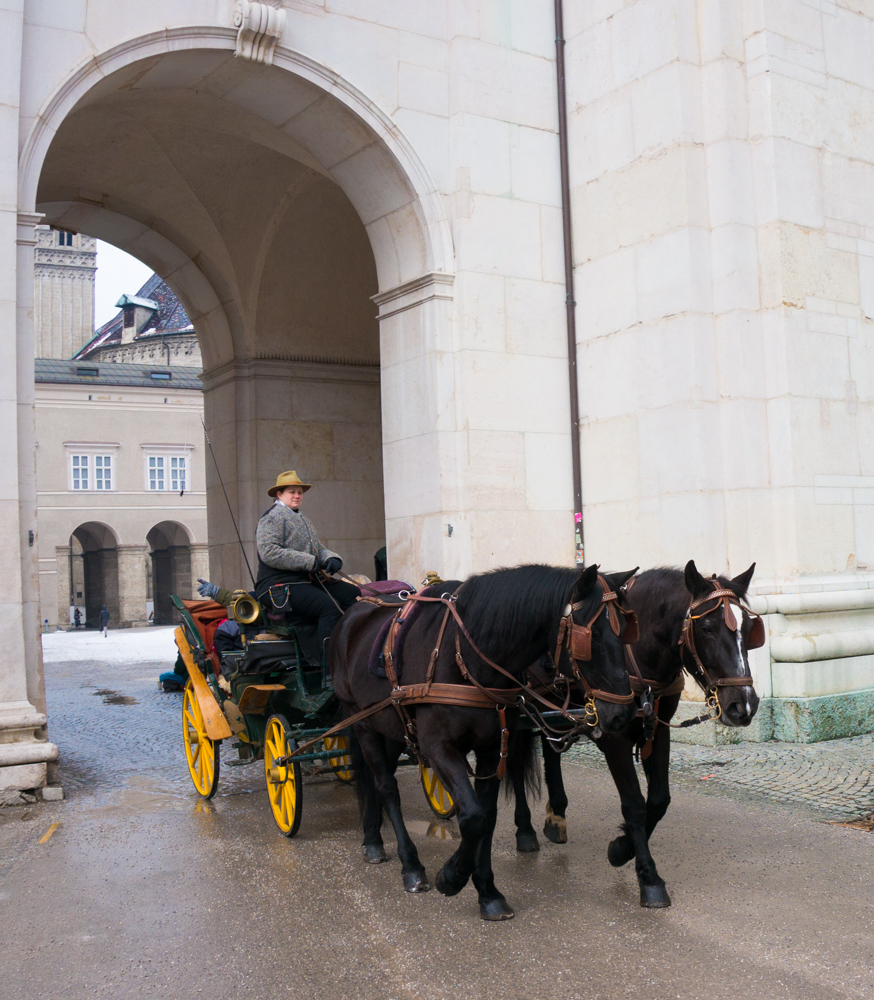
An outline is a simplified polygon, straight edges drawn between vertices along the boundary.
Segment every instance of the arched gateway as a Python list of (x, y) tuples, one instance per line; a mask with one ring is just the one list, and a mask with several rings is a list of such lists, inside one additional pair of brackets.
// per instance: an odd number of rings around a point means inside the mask
[[(454, 10), (403, 0), (354, 5), (282, 0), (241, 3), (236, 27), (232, 0), (150, 4), (111, 0), (49, 4), (26, 1), (8, 8), (0, 41), (4, 68), (0, 226), (0, 321), (17, 336), (0, 378), (10, 457), (0, 475), (0, 564), (6, 571), (5, 663), (0, 672), (0, 766), (21, 763), (2, 743), (23, 744), (45, 722), (37, 636), (38, 592), (32, 405), (34, 227), (38, 220), (114, 243), (151, 265), (179, 295), (197, 330), (205, 364), (205, 420), (227, 490), (247, 545), (276, 472), (295, 467), (316, 484), (306, 500), (324, 540), (364, 571), (385, 538), (391, 574), (418, 580), (431, 568), (448, 577), (523, 561), (574, 562), (569, 375), (578, 389), (587, 555), (609, 567), (684, 563), (735, 574), (755, 559), (760, 592), (800, 598), (775, 605), (775, 627), (816, 635), (811, 615), (837, 609), (840, 637), (811, 665), (785, 635), (754, 669), (777, 733), (805, 739), (865, 728), (874, 715), (869, 663), (874, 599), (857, 597), (874, 586), (874, 508), (866, 438), (874, 410), (870, 364), (874, 311), (870, 205), (874, 158), (851, 119), (873, 91), (843, 51), (872, 18), (853, 13), (831, 21), (812, 69), (783, 51), (784, 25), (810, 9), (802, 0), (742, 18), (724, 16), (731, 0), (673, 13), (654, 31), (644, 2), (577, 15), (592, 5), (566, 4), (569, 198), (561, 194), (553, 5), (522, 5), (504, 21), (475, 0)], [(238, 546), (209, 455), (210, 576), (232, 585), (245, 581)], [(568, 270), (576, 277), (577, 342), (567, 349)]]

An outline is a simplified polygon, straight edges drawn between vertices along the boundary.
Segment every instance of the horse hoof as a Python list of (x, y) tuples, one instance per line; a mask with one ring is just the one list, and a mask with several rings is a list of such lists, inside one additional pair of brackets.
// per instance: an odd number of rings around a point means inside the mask
[(547, 820), (544, 826), (544, 834), (552, 843), (559, 844), (563, 844), (568, 842), (566, 819), (555, 817)]
[(370, 864), (377, 864), (385, 862), (389, 859), (382, 845), (363, 845), (364, 860)]
[(445, 868), (440, 870), (436, 879), (436, 887), (440, 893), (446, 896), (453, 896), (459, 893), (464, 886), (465, 882), (459, 885), (451, 881), (445, 874)]
[(407, 892), (414, 893), (423, 893), (429, 891), (431, 887), (426, 875), (424, 871), (412, 871), (402, 875), (404, 888)]
[(650, 908), (665, 908), (671, 906), (671, 900), (666, 888), (663, 884), (661, 885), (640, 885), (640, 903), (641, 907)]
[(629, 862), (634, 857), (634, 853), (629, 851), (627, 845), (623, 842), (623, 838), (617, 838), (608, 845), (608, 860), (611, 865), (618, 868), (623, 866)]
[(485, 902), (480, 902), (480, 910), (482, 919), (490, 921), (500, 921), (513, 919), (515, 915), (513, 910), (502, 896)]
[(536, 834), (517, 834), (516, 841), (516, 848), (518, 852), (526, 853), (537, 852), (541, 849)]

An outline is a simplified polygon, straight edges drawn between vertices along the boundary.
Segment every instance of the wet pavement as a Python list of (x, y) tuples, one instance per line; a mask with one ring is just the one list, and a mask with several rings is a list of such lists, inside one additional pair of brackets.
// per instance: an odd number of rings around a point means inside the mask
[[(51, 737), (59, 745), (66, 801), (0, 810), (0, 996), (7, 1000), (157, 997), (360, 998), (599, 1000), (641, 996), (690, 1000), (744, 996), (799, 1000), (872, 996), (874, 982), (874, 835), (821, 819), (849, 817), (822, 800), (787, 794), (805, 768), (824, 786), (837, 774), (863, 772), (872, 746), (865, 738), (797, 752), (789, 765), (779, 745), (675, 748), (674, 796), (670, 811), (652, 838), (652, 848), (675, 905), (664, 911), (641, 910), (633, 869), (612, 870), (605, 849), (621, 819), (615, 790), (596, 758), (583, 748), (565, 770), (570, 803), (568, 845), (543, 844), (539, 854), (516, 855), (509, 807), (502, 805), (494, 855), (496, 879), (518, 914), (509, 924), (482, 923), (471, 887), (454, 898), (403, 893), (397, 861), (370, 867), (361, 861), (354, 789), (321, 776), (305, 783), (303, 824), (293, 841), (279, 836), (270, 816), (261, 766), (223, 768), (217, 798), (204, 804), (189, 784), (181, 737), (180, 696), (160, 693), (155, 678), (173, 663), (172, 629), (152, 629), (97, 635), (48, 636), (45, 642)], [(432, 879), (458, 836), (453, 822), (436, 822), (425, 802), (412, 768), (400, 776), (408, 824)], [(863, 786), (852, 807), (862, 812), (866, 793)]]

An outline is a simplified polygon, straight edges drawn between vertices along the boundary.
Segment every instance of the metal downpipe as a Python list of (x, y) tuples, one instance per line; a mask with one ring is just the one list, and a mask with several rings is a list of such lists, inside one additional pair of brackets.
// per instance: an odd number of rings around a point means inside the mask
[(566, 315), (573, 486), (574, 498), (574, 528), (576, 565), (581, 566), (585, 565), (579, 417), (579, 393), (578, 386), (572, 238), (569, 173), (567, 110), (565, 67), (565, 41), (563, 33), (563, 0), (555, 0), (555, 34), (562, 210), (566, 298)]

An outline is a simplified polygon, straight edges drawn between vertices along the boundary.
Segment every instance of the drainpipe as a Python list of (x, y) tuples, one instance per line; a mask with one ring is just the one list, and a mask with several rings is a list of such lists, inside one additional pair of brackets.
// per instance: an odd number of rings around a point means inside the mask
[(568, 138), (565, 63), (565, 40), (563, 34), (563, 0), (555, 0), (555, 33), (561, 184), (562, 213), (566, 294), (566, 318), (568, 353), (568, 361), (574, 512), (575, 558), (578, 566), (584, 566), (584, 547), (578, 386), (572, 236), (569, 176)]

